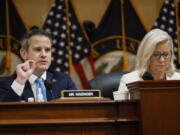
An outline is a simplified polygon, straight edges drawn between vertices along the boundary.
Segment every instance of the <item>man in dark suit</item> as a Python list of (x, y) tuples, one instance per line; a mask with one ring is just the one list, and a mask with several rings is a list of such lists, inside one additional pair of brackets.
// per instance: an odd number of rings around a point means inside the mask
[(77, 89), (70, 77), (66, 74), (58, 72), (59, 73), (55, 72), (48, 71), (48, 69), (51, 63), (51, 50), (52, 46), (51, 41), (52, 43), (51, 37), (48, 33), (42, 30), (36, 29), (27, 33), (21, 41), (21, 45), (20, 54), (22, 58), (24, 61), (24, 63), (17, 65), (16, 69), (16, 73), (9, 77), (1, 81), (0, 82), (0, 101), (32, 101), (30, 100), (38, 101), (39, 95), (42, 92), (37, 93), (37, 84), (36, 82), (37, 78), (43, 78), (41, 79), (45, 81), (47, 80), (51, 80), (51, 84), (47, 84), (52, 86), (49, 88), (46, 87), (45, 92), (45, 96), (47, 101), (54, 99), (59, 98), (61, 94), (61, 90), (75, 90)]

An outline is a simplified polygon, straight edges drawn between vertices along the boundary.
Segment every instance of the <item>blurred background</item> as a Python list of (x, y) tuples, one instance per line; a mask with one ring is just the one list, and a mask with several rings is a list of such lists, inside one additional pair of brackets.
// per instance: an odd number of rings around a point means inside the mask
[[(48, 12), (50, 10), (52, 3), (53, 5), (54, 0), (16, 0), (16, 3), (19, 9), (21, 14), (25, 21), (29, 26), (37, 25), (38, 27), (42, 27), (42, 25), (43, 25)], [(96, 26), (98, 25), (104, 14), (104, 13), (110, 2), (110, 0), (75, 0), (75, 2), (81, 21), (88, 20), (90, 20), (94, 22)], [(155, 21), (159, 14), (160, 9), (164, 1), (165, 0), (133, 0), (135, 4), (137, 9), (144, 20), (145, 23), (149, 29), (150, 29)]]
[(17, 64), (22, 62), (22, 61), (18, 54), (20, 46), (19, 41), (22, 35), (30, 29), (41, 28), (53, 34), (52, 47), (52, 63), (50, 69), (60, 72), (64, 72), (69, 73), (79, 89), (88, 89), (88, 82), (97, 76), (102, 74), (106, 74), (114, 72), (128, 72), (133, 70), (135, 66), (135, 56), (140, 42), (146, 33), (153, 28), (159, 28), (165, 30), (172, 36), (174, 44), (175, 60), (177, 67), (180, 65), (180, 55), (177, 53), (180, 52), (179, 41), (179, 23), (178, 8), (179, 4), (177, 0), (150, 0), (152, 1), (144, 0), (2, 0), (0, 3), (0, 69), (0, 76), (4, 76), (11, 75), (15, 70)]

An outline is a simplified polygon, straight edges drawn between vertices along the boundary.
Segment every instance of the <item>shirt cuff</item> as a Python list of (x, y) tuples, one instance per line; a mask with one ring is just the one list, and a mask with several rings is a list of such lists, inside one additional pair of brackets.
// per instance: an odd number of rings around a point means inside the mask
[(11, 86), (11, 87), (15, 93), (19, 96), (21, 96), (23, 92), (24, 88), (25, 85), (22, 85), (17, 82), (14, 80)]

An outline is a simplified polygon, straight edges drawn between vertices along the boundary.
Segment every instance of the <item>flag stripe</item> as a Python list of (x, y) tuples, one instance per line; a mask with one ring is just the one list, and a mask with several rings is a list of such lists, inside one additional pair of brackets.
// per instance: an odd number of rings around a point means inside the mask
[(94, 67), (94, 63), (92, 55), (90, 54), (88, 57), (88, 61), (90, 62), (91, 70), (92, 68), (92, 73), (94, 77), (96, 76), (96, 72)]
[(74, 67), (73, 65), (72, 75), (72, 79), (76, 85), (78, 89), (83, 89), (83, 87), (80, 80), (82, 79), (80, 79), (78, 74), (74, 68)]
[(89, 61), (87, 56), (86, 58), (85, 58), (82, 60), (80, 62), (83, 69), (84, 72), (85, 70), (84, 74), (85, 73), (86, 78), (88, 81), (93, 78), (93, 73), (91, 72), (93, 72)]
[(84, 72), (82, 65), (81, 65), (79, 61), (78, 63), (74, 64), (75, 69), (79, 76), (81, 83), (83, 87), (83, 89), (88, 89), (88, 81)]

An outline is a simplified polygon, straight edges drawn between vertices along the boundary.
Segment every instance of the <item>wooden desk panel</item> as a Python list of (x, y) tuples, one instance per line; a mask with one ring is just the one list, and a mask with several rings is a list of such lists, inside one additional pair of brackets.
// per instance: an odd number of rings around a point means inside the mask
[(81, 101), (73, 100), (63, 100), (58, 102), (36, 103), (0, 103), (0, 129), (1, 133), (9, 135), (16, 133), (28, 135), (61, 135), (117, 135), (121, 134), (126, 135), (137, 135), (139, 127), (139, 120), (136, 111), (136, 109), (138, 102), (132, 101), (134, 102), (128, 101), (121, 101), (117, 102), (110, 100), (85, 100)]
[(180, 133), (180, 127), (179, 129), (180, 123), (180, 116), (179, 118), (180, 110), (180, 80), (148, 80), (146, 81), (140, 81), (128, 84), (128, 87), (130, 91), (131, 97), (133, 99), (139, 99), (140, 101), (139, 107), (140, 113), (139, 111), (140, 116), (141, 126), (141, 134), (144, 135), (179, 135)]
[(139, 135), (140, 133), (139, 115), (139, 101), (135, 101), (135, 100), (133, 101), (128, 100), (124, 101), (117, 101), (118, 103), (118, 112), (117, 121), (119, 125), (120, 135), (125, 133), (127, 135)]

